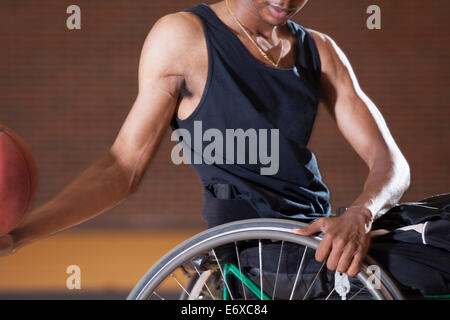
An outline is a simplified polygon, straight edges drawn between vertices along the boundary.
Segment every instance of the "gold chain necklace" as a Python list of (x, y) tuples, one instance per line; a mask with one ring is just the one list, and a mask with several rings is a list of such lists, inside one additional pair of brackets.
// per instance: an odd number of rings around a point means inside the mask
[(251, 41), (256, 47), (262, 56), (271, 63), (274, 67), (278, 67), (283, 53), (283, 42), (284, 41), (280, 40), (282, 46), (281, 49), (280, 55), (276, 63), (271, 57), (268, 56), (268, 55), (256, 42), (251, 36), (246, 29), (240, 22), (237, 18), (233, 13), (229, 5), (229, 0), (225, 0), (226, 5), (228, 10), (230, 14), (233, 18), (234, 20), (242, 30), (244, 33)]

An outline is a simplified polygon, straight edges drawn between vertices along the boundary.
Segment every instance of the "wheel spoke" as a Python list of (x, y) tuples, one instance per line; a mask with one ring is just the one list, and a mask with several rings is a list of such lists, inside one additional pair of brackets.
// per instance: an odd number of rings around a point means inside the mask
[(237, 244), (238, 243), (234, 242), (236, 254), (238, 265), (238, 266), (240, 273), (240, 277), (243, 293), (244, 296), (244, 300), (247, 300), (247, 297), (244, 285), (244, 282), (242, 280), (242, 273), (240, 261), (239, 253), (238, 249)]
[(171, 276), (177, 283), (182, 289), (189, 297), (190, 299), (190, 295), (189, 293), (179, 281), (172, 272)]
[[(207, 290), (209, 294), (213, 299), (214, 300), (216, 300), (215, 296), (212, 293), (209, 287), (206, 282), (206, 281), (203, 283)], [(201, 279), (201, 275), (196, 266), (195, 265), (194, 263), (193, 265), (195, 270), (199, 276), (199, 279)]]
[(282, 254), (283, 251), (284, 239), (281, 243), (280, 253), (278, 261), (276, 276), (274, 286), (272, 297), (272, 300), (275, 300), (276, 290), (277, 286), (277, 282), (279, 273), (279, 270), (281, 262)]
[[(333, 284), (331, 274), (323, 262), (315, 262), (314, 253), (320, 243), (320, 237), (295, 237), (291, 230), (306, 225), (289, 220), (253, 219), (249, 221), (240, 221), (206, 230), (182, 243), (165, 255), (146, 272), (127, 297), (127, 299), (138, 299), (165, 300), (172, 298), (164, 290), (166, 283), (182, 294), (177, 298), (185, 299), (226, 300), (271, 299), (307, 300), (316, 299), (337, 300), (341, 292), (340, 282)], [(375, 264), (370, 257), (366, 257), (363, 269), (351, 283), (342, 282), (342, 291), (347, 291), (350, 284), (351, 290), (346, 297), (350, 300), (371, 299), (399, 299), (403, 298), (395, 284), (388, 276), (382, 273), (382, 290), (377, 290), (371, 287), (368, 279), (372, 274), (366, 265)], [(285, 277), (294, 281), (286, 289), (283, 283)], [(290, 274), (285, 275), (286, 263), (290, 263)], [(186, 280), (181, 271), (188, 277)]]
[(352, 300), (366, 288), (362, 287), (348, 300)]
[(295, 280), (291, 293), (289, 300), (292, 300), (297, 284), (298, 280), (300, 276), (304, 260), (307, 251), (307, 247), (304, 247), (304, 249), (302, 259), (300, 263), (300, 265), (297, 272)]
[(318, 277), (322, 270), (325, 264), (325, 261), (321, 266), (319, 270), (315, 276), (313, 280), (308, 289), (303, 298), (303, 300), (305, 300), (310, 297), (309, 296), (316, 281), (317, 281)]
[(259, 239), (259, 257), (260, 275), (260, 299), (263, 300), (263, 272), (262, 255), (262, 246), (261, 239)]
[(331, 297), (331, 296), (335, 290), (335, 287), (333, 287), (333, 288), (326, 298), (324, 299), (327, 300)]
[(152, 294), (149, 299), (152, 299), (150, 298), (154, 295), (156, 296), (161, 300), (166, 300), (164, 298), (159, 295), (156, 291), (153, 291)]
[(224, 275), (222, 268), (216, 254), (214, 249), (213, 248), (211, 252), (213, 253), (213, 254), (218, 266), (222, 277), (224, 281), (226, 287), (229, 293), (232, 300), (234, 300), (234, 298), (229, 287), (225, 276)]

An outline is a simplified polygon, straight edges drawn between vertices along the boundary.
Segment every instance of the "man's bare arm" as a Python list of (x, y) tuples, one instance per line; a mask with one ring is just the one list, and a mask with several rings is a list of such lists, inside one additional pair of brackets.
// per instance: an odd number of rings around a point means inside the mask
[(25, 221), (8, 235), (0, 239), (0, 256), (9, 252), (12, 248), (16, 248), (81, 223), (98, 215), (117, 205), (135, 191), (167, 128), (174, 113), (180, 87), (183, 80), (183, 54), (187, 51), (183, 47), (190, 37), (189, 30), (190, 21), (181, 14), (172, 14), (162, 18), (154, 25), (143, 46), (139, 69), (139, 93), (115, 141), (109, 150), (97, 161), (83, 172), (51, 200), (28, 214)]
[(337, 270), (353, 276), (359, 272), (364, 257), (369, 247), (370, 236), (366, 234), (367, 228), (371, 226), (372, 221), (383, 214), (397, 203), (409, 186), (410, 180), (410, 172), (408, 164), (391, 135), (381, 114), (374, 104), (361, 89), (350, 64), (344, 53), (331, 38), (318, 32), (312, 31), (314, 37), (319, 50), (322, 63), (322, 72), (323, 104), (335, 120), (342, 134), (369, 168), (369, 174), (365, 182), (362, 193), (350, 204), (346, 212), (338, 218), (321, 218), (307, 228), (297, 231), (303, 235), (311, 235), (319, 231), (326, 232), (316, 252), (316, 259), (320, 261), (327, 259), (327, 267), (331, 270)]
[(372, 214), (374, 219), (382, 215), (398, 202), (403, 194), (409, 186), (410, 176), (410, 170), (407, 162), (394, 140), (380, 112), (371, 100), (361, 89), (349, 61), (343, 52), (331, 38), (322, 34), (314, 33), (320, 51), (324, 52), (322, 60), (323, 66), (323, 77), (324, 99), (323, 103), (335, 120), (342, 134), (368, 166), (369, 170), (369, 175), (365, 183), (363, 193), (348, 207), (357, 206), (367, 208)]

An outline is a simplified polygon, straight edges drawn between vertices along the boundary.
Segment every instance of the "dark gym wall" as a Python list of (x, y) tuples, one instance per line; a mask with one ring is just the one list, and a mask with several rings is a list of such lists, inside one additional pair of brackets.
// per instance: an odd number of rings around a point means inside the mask
[[(0, 123), (11, 128), (24, 138), (35, 156), (39, 172), (39, 183), (34, 207), (43, 204), (105, 152), (113, 142), (136, 96), (137, 90), (137, 69), (141, 47), (147, 33), (158, 18), (166, 14), (187, 8), (200, 2), (191, 0), (119, 0), (115, 1), (1, 0), (0, 8)], [(394, 137), (410, 163), (412, 174), (412, 185), (401, 201), (415, 201), (436, 193), (450, 192), (450, 149), (448, 145), (450, 116), (448, 110), (450, 78), (448, 68), (450, 49), (450, 22), (447, 15), (450, 5), (447, 0), (369, 0), (310, 0), (309, 4), (294, 20), (306, 26), (326, 33), (333, 37), (350, 59), (362, 87), (382, 112)], [(170, 160), (171, 143), (166, 136), (138, 191), (116, 208), (78, 227), (168, 228), (204, 226), (200, 216), (201, 201), (199, 180), (189, 166), (174, 166)], [(368, 169), (344, 139), (327, 113), (320, 109), (310, 145), (318, 158), (323, 177), (332, 191), (332, 204), (336, 207), (348, 204), (361, 193)], [(79, 5), (82, 13), (82, 30), (70, 31), (66, 28), (66, 8), (73, 3)], [(366, 29), (367, 6), (378, 4), (382, 11), (382, 30)]]

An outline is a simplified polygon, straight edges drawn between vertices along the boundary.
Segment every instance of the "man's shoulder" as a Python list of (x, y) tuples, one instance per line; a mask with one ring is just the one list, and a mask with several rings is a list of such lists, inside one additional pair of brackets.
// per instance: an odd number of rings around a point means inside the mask
[(198, 56), (198, 50), (203, 49), (203, 29), (200, 21), (194, 15), (187, 12), (177, 12), (163, 16), (156, 21), (149, 32), (143, 46), (141, 56), (141, 62), (142, 70), (147, 70), (147, 72), (160, 72), (165, 74), (178, 75), (185, 74), (190, 67)]
[(308, 28), (294, 21), (290, 20), (290, 23), (295, 32), (301, 33), (302, 40), (305, 41), (305, 38), (309, 39), (308, 38), (313, 40), (316, 45), (317, 48), (321, 54), (323, 54), (327, 52), (330, 48), (330, 44), (333, 40), (332, 41), (331, 37), (324, 33), (310, 28)]
[(322, 62), (322, 66), (330, 62), (334, 62), (340, 54), (340, 50), (334, 40), (328, 35), (322, 32), (312, 29), (306, 29), (311, 35), (315, 43), (320, 56)]
[(333, 39), (326, 34), (322, 32), (309, 28), (306, 29), (312, 37), (316, 43), (317, 47), (327, 45), (327, 42), (331, 41)]
[(197, 17), (193, 14), (189, 12), (181, 11), (179, 12), (172, 13), (165, 15), (158, 19), (152, 28), (151, 32), (157, 34), (161, 35), (166, 37), (166, 41), (175, 40), (181, 44), (190, 42), (202, 39), (203, 31), (201, 23)]

